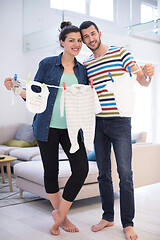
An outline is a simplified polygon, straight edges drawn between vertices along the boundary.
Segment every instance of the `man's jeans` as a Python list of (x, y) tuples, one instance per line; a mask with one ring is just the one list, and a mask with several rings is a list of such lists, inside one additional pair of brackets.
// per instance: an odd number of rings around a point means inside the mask
[(99, 177), (98, 177), (100, 192), (102, 203), (103, 214), (102, 218), (110, 222), (114, 221), (114, 194), (112, 182), (111, 167), (111, 161), (110, 157), (111, 153), (111, 143), (112, 143), (116, 159), (117, 165), (117, 170), (119, 175), (120, 181), (120, 205), (121, 219), (123, 228), (129, 226), (133, 226), (134, 210), (134, 193), (132, 176), (131, 163), (132, 154), (131, 135), (131, 118), (122, 117), (112, 118), (103, 118), (97, 117), (96, 120), (95, 145), (96, 158), (99, 170)]

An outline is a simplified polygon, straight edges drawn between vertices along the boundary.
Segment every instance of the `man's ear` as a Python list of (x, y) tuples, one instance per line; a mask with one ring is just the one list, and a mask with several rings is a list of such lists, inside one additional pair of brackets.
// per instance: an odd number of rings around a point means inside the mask
[(102, 35), (101, 30), (99, 33), (100, 38)]

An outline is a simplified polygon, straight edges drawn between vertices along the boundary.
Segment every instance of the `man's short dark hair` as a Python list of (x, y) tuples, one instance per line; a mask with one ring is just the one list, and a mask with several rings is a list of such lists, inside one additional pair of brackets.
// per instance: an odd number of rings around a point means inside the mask
[(99, 30), (97, 26), (94, 22), (90, 21), (86, 21), (82, 22), (82, 23), (79, 28), (80, 30), (80, 31), (84, 29), (86, 29), (93, 25), (99, 33)]

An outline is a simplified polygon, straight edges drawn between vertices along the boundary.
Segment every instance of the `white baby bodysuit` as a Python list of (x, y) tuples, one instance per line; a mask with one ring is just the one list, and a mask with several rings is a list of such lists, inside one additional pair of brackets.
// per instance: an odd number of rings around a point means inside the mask
[(61, 100), (61, 107), (60, 105), (61, 112), (61, 116), (63, 116), (64, 112), (64, 107), (65, 105), (66, 118), (69, 137), (71, 142), (71, 146), (70, 153), (72, 153), (76, 152), (79, 148), (78, 142), (77, 141), (77, 137), (79, 129), (83, 129), (84, 141), (85, 145), (87, 149), (91, 151), (94, 150), (93, 141), (94, 141), (95, 127), (95, 114), (97, 114), (101, 112), (101, 108), (96, 91), (90, 86), (88, 86), (80, 84), (75, 84), (70, 87), (67, 87), (66, 90), (63, 90)]
[(130, 117), (132, 114), (134, 107), (134, 86), (133, 86), (136, 79), (137, 75), (132, 73), (132, 77), (129, 76), (131, 75), (127, 72), (120, 76), (113, 77), (114, 82), (110, 81), (106, 84), (105, 89), (109, 90), (107, 91), (113, 93), (114, 93), (115, 101), (121, 117)]

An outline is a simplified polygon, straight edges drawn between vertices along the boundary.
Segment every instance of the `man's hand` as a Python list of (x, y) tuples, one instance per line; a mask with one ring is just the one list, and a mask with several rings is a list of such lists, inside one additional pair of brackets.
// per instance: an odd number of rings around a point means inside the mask
[(145, 77), (147, 78), (147, 77), (151, 78), (154, 74), (154, 68), (152, 64), (146, 64), (145, 66), (141, 66), (141, 68)]
[(151, 81), (151, 78), (154, 74), (154, 68), (152, 64), (147, 64), (143, 66), (141, 66), (141, 67), (142, 72), (140, 74), (140, 72), (138, 73), (137, 71), (137, 81), (143, 86), (148, 87)]

